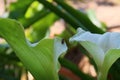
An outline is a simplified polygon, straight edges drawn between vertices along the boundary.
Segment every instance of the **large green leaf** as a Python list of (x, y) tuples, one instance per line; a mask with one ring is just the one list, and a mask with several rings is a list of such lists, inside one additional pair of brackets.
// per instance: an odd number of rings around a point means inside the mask
[(38, 42), (39, 43), (32, 44), (28, 41), (26, 39), (24, 34), (24, 30), (21, 24), (14, 20), (8, 19), (4, 19), (0, 18), (0, 36), (5, 39), (15, 52), (16, 54), (23, 63), (25, 66), (32, 74), (36, 80), (58, 80), (57, 69), (58, 71), (58, 63), (57, 59), (61, 53), (65, 52), (67, 49), (66, 45), (65, 43), (61, 43), (62, 40), (60, 38), (50, 39), (44, 39)]

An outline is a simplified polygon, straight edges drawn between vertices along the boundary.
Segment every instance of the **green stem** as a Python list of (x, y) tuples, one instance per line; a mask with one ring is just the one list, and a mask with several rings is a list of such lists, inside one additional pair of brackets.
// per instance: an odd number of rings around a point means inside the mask
[(44, 5), (46, 7), (55, 13), (59, 16), (63, 18), (64, 20), (70, 24), (75, 28), (81, 27), (82, 28), (85, 30), (88, 30), (77, 20), (75, 19), (77, 18), (75, 18), (70, 14), (65, 11), (66, 10), (61, 9), (57, 6), (53, 5), (54, 4), (47, 2), (49, 1), (43, 0), (37, 0)]
[(53, 0), (60, 6), (64, 8), (62, 9), (64, 9), (73, 16), (80, 22), (82, 23), (80, 24), (82, 24), (89, 30), (94, 33), (103, 33), (105, 32), (100, 29), (90, 21), (90, 20), (86, 15), (86, 14), (81, 12), (77, 10), (76, 10), (64, 2), (65, 1), (59, 0)]
[(27, 19), (25, 18), (20, 19), (20, 21), (23, 25), (26, 29), (27, 28), (33, 24), (37, 21), (41, 19), (42, 18), (43, 18), (50, 13), (50, 11), (46, 9), (42, 9), (44, 10), (38, 12), (32, 17)]
[(83, 80), (95, 80), (93, 78), (87, 75), (80, 71), (80, 70), (77, 66), (66, 59), (64, 58), (59, 58), (59, 60), (62, 66), (66, 67), (66, 68), (71, 70), (72, 72), (78, 76)]

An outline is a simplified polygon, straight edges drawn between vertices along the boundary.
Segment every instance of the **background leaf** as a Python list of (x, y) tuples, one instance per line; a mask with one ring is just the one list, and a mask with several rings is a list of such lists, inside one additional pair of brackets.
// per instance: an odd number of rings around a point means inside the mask
[(30, 5), (34, 0), (31, 0), (23, 2), (24, 1), (18, 0), (17, 2), (13, 3), (12, 4), (10, 7), (10, 13), (9, 18), (16, 19), (20, 18), (24, 16), (27, 10)]

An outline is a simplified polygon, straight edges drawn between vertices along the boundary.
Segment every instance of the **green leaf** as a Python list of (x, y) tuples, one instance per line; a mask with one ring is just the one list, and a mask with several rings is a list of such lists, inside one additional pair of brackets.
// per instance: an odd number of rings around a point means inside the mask
[(5, 51), (6, 47), (9, 47), (5, 44), (2, 44), (1, 42), (0, 47), (0, 54), (1, 54)]
[(43, 9), (43, 5), (38, 2), (39, 1), (34, 1), (27, 10), (25, 16), (27, 18), (29, 18), (35, 15), (35, 13), (42, 10)]
[(58, 67), (58, 63), (57, 59), (61, 53), (65, 52), (67, 49), (66, 45), (64, 42), (62, 45), (61, 41), (63, 41), (59, 38), (51, 39), (44, 39), (38, 42), (39, 43), (32, 44), (28, 41), (26, 39), (24, 34), (24, 30), (21, 24), (14, 20), (8, 19), (4, 19), (0, 18), (0, 36), (1, 36), (5, 39), (15, 52), (16, 54), (23, 63), (25, 66), (32, 74), (36, 80), (58, 80), (58, 74), (57, 76)]
[(20, 18), (24, 16), (26, 11), (30, 5), (34, 0), (29, 0), (25, 1), (17, 0), (17, 2), (11, 4), (10, 7), (10, 13), (9, 17), (15, 19), (16, 19)]
[(45, 37), (47, 31), (50, 27), (58, 18), (54, 13), (50, 13), (47, 15), (43, 17), (45, 18), (40, 19), (32, 25), (31, 29), (32, 29), (30, 33), (31, 37), (30, 40), (31, 38), (31, 42), (35, 42)]

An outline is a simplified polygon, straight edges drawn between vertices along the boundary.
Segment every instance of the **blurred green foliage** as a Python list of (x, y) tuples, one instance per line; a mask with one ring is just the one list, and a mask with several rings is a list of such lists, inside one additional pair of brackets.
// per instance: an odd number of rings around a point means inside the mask
[[(9, 14), (8, 18), (15, 19), (21, 23), (27, 31), (26, 32), (28, 40), (33, 43), (38, 41), (48, 36), (50, 32), (50, 27), (58, 20), (62, 18), (66, 23), (65, 28), (65, 30), (59, 35), (56, 36), (62, 36), (60, 37), (64, 38), (67, 43), (68, 47), (72, 47), (75, 45), (71, 45), (68, 40), (69, 40), (69, 36), (70, 37), (77, 32), (75, 30), (79, 27), (80, 27), (85, 30), (87, 30), (93, 33), (97, 33), (101, 34), (105, 32), (106, 31), (104, 25), (102, 25), (102, 23), (98, 21), (99, 26), (94, 23), (95, 18), (93, 13), (88, 13), (90, 14), (84, 13), (75, 9), (69, 5), (63, 0), (28, 0), (24, 1), (20, 0), (17, 0), (17, 2), (11, 4), (9, 8)], [(19, 59), (18, 59), (13, 51), (6, 42), (2, 44), (0, 44), (0, 80), (20, 80), (21, 74), (22, 74), (22, 70), (24, 70), (24, 66), (19, 64), (21, 64), (21, 63)], [(69, 69), (83, 80), (93, 80), (93, 78), (92, 77), (85, 74), (80, 70), (78, 68), (74, 63), (72, 63), (64, 58), (62, 57), (60, 60), (61, 65)], [(65, 78), (63, 77), (59, 79), (61, 80), (65, 80)], [(14, 68), (15, 69), (11, 68), (12, 65)], [(93, 16), (92, 18), (89, 16)], [(7, 69), (6, 67), (7, 65)], [(69, 65), (66, 65), (67, 64)]]

